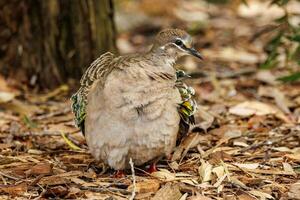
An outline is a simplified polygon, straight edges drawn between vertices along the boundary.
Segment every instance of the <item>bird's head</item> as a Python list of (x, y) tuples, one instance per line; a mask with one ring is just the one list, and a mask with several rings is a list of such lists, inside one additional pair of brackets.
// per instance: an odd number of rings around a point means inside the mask
[(152, 50), (162, 52), (175, 59), (175, 60), (180, 57), (186, 55), (191, 55), (196, 57), (202, 60), (203, 58), (199, 52), (193, 48), (192, 38), (189, 34), (182, 30), (178, 29), (165, 29), (158, 33), (155, 39), (154, 46), (153, 44)]

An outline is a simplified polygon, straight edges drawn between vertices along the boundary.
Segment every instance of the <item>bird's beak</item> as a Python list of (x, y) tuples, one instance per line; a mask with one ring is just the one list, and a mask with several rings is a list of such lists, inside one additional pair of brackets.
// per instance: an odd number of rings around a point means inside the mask
[(188, 48), (187, 50), (189, 54), (198, 58), (201, 60), (205, 59), (203, 57), (198, 51), (193, 48)]

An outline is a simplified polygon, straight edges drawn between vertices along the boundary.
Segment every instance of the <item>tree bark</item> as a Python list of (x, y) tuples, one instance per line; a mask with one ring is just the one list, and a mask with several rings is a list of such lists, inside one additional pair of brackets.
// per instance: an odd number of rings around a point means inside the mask
[(107, 51), (115, 52), (115, 30), (113, 20), (113, 5), (112, 0), (2, 0), (0, 4), (0, 72), (7, 76), (12, 76), (20, 80), (48, 88), (52, 88), (58, 85), (66, 82), (68, 78), (73, 78), (79, 80), (83, 72), (94, 59), (103, 53)]

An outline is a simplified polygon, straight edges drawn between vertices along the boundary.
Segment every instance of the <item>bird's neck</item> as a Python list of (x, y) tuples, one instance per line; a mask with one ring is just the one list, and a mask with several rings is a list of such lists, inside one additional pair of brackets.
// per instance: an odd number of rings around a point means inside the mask
[(147, 58), (153, 62), (154, 66), (160, 67), (160, 66), (165, 68), (165, 67), (169, 68), (170, 66), (172, 69), (177, 59), (175, 56), (172, 56), (167, 53), (164, 51), (160, 49), (151, 49), (146, 55)]

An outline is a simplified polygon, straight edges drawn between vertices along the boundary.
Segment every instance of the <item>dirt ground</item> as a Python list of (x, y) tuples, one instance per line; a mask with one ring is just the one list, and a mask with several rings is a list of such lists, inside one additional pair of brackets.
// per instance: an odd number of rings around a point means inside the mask
[[(21, 84), (16, 80), (6, 80), (0, 75), (0, 199), (134, 199), (175, 200), (196, 200), (225, 199), (229, 200), (300, 199), (300, 83), (281, 83), (277, 79), (290, 71), (285, 67), (283, 59), (278, 63), (278, 68), (263, 70), (259, 69), (259, 65), (266, 57), (264, 46), (273, 33), (259, 34), (283, 13), (277, 6), (268, 6), (262, 1), (250, 1), (248, 7), (242, 4), (234, 3), (227, 5), (209, 5), (201, 1), (172, 1), (144, 0), (137, 3), (131, 3), (127, 1), (121, 1), (117, 4), (116, 23), (120, 33), (116, 42), (121, 54), (143, 51), (148, 48), (156, 32), (165, 27), (173, 26), (187, 30), (194, 35), (195, 47), (205, 56), (203, 63), (188, 57), (180, 61), (177, 67), (189, 73), (192, 77), (185, 82), (196, 90), (195, 98), (199, 104), (196, 116), (196, 124), (193, 130), (179, 141), (171, 159), (164, 158), (158, 162), (158, 171), (151, 174), (147, 173), (147, 165), (133, 168), (127, 172), (125, 177), (117, 178), (113, 176), (114, 172), (93, 159), (88, 150), (83, 136), (74, 126), (69, 97), (76, 87), (72, 85), (63, 85), (52, 91), (38, 92)], [(300, 3), (294, 3), (290, 9), (300, 11)]]

